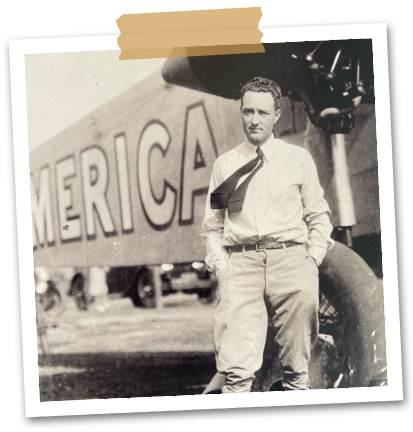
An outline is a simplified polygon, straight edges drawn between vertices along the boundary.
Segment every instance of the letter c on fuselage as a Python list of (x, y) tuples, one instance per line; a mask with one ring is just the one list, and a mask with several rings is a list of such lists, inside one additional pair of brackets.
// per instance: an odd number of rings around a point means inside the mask
[[(145, 127), (141, 135), (139, 143), (137, 162), (138, 180), (138, 187), (141, 201), (144, 213), (149, 223), (154, 229), (161, 230), (167, 229), (171, 225), (175, 212), (177, 191), (165, 178), (163, 184), (163, 192), (161, 197), (157, 198), (153, 191), (151, 183), (151, 177), (156, 173), (150, 172), (150, 159), (152, 151), (159, 149), (165, 158), (171, 139), (171, 138), (166, 126), (157, 120), (151, 120)], [(156, 175), (162, 175), (159, 171)]]

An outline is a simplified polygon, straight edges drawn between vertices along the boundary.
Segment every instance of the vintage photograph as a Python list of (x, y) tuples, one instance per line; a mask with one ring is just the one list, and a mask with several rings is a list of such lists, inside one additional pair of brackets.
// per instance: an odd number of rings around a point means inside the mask
[[(265, 53), (129, 61), (136, 70), (136, 81), (121, 89), (122, 74), (106, 73), (100, 65), (118, 61), (119, 52), (109, 51), (25, 54), (33, 248), (40, 402), (56, 401), (300, 390), (335, 389), (387, 386), (387, 369), (373, 55), (372, 39), (348, 39), (274, 43), (264, 43)], [(39, 75), (50, 83), (51, 98), (60, 81), (67, 87), (59, 104), (71, 103), (74, 121), (44, 140), (38, 116), (43, 109), (36, 94)], [(76, 119), (76, 102), (83, 110), (90, 93), (77, 84), (75, 69), (97, 88), (107, 79), (119, 93), (94, 96), (95, 107)]]

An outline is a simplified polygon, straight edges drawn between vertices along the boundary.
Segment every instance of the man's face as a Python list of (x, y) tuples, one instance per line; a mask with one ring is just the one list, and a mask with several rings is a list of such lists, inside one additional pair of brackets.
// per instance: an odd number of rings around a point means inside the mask
[(250, 143), (259, 146), (264, 143), (273, 132), (273, 127), (280, 117), (281, 113), (280, 109), (275, 112), (274, 100), (270, 92), (259, 92), (247, 91), (244, 95), (241, 104), (241, 109), (244, 131)]

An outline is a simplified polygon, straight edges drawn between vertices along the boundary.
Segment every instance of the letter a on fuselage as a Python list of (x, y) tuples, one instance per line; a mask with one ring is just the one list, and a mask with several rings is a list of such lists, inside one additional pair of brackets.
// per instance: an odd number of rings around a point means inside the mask
[(183, 149), (181, 183), (180, 208), (180, 225), (191, 225), (194, 221), (194, 206), (195, 196), (207, 193), (209, 184), (210, 171), (218, 154), (212, 131), (203, 102), (201, 102), (192, 106), (188, 107), (187, 111)]

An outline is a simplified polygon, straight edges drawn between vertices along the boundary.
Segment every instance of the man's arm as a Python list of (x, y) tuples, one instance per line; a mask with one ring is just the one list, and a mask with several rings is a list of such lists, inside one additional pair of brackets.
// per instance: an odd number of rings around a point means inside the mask
[(301, 190), (302, 198), (304, 209), (304, 218), (307, 223), (309, 233), (308, 237), (309, 253), (319, 266), (322, 262), (328, 250), (334, 246), (334, 242), (330, 237), (333, 228), (329, 219), (330, 210), (328, 205), (324, 198), (324, 192), (320, 185), (315, 164), (310, 154), (306, 150), (306, 157), (304, 163), (304, 181)]
[(205, 209), (205, 214), (200, 235), (206, 240), (207, 253), (205, 261), (210, 268), (214, 271), (217, 277), (226, 266), (228, 262), (229, 256), (227, 250), (222, 245), (222, 240), (224, 227), (225, 213), (225, 209), (212, 210), (210, 204), (210, 198), (211, 192), (215, 190), (223, 181), (220, 171), (218, 162), (216, 160), (213, 170), (210, 181), (209, 189)]

